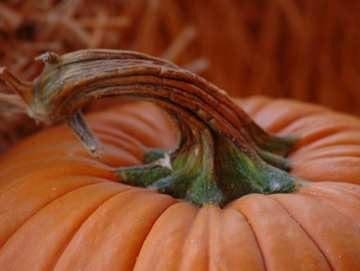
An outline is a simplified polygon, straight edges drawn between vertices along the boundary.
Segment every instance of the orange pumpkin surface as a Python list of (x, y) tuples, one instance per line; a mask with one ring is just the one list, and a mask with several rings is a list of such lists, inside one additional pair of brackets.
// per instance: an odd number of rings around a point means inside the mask
[(128, 104), (88, 115), (90, 125), (105, 145), (104, 157), (101, 161), (89, 156), (67, 126), (59, 126), (46, 129), (20, 142), (0, 158), (0, 270), (196, 270), (278, 270), (317, 270), (360, 270), (360, 120), (336, 113), (321, 107), (287, 100), (276, 100), (260, 97), (237, 101), (252, 118), (269, 132), (282, 135), (294, 134), (301, 138), (290, 155), (292, 169), (291, 173), (309, 181), (294, 193), (265, 195), (259, 194), (249, 194), (231, 202), (222, 209), (210, 204), (200, 207), (167, 195), (119, 183), (113, 172), (114, 167), (133, 165), (141, 162), (144, 151), (151, 147), (172, 147), (176, 141), (174, 131), (166, 116), (156, 107), (147, 103)]

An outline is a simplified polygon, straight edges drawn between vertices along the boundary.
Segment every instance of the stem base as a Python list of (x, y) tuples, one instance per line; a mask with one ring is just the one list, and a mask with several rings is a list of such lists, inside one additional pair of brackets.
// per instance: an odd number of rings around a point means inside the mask
[[(144, 187), (187, 200), (197, 205), (201, 205), (211, 203), (219, 205), (223, 205), (234, 199), (250, 193), (260, 193), (264, 194), (293, 192), (295, 188), (295, 179), (284, 170), (282, 163), (288, 164), (286, 159), (277, 155), (269, 156), (267, 160), (275, 159), (271, 164), (259, 157), (242, 151), (232, 142), (205, 129), (199, 135), (199, 140), (185, 145), (172, 153), (160, 150), (152, 150), (145, 154), (145, 165), (117, 169), (116, 172), (124, 183)], [(282, 164), (278, 168), (272, 165), (278, 163), (279, 156)]]

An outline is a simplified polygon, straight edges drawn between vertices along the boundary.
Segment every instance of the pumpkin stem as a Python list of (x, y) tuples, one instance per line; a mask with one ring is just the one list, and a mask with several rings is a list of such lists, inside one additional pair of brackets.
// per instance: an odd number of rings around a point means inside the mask
[[(185, 199), (199, 205), (210, 203), (223, 205), (231, 200), (249, 193), (268, 193), (289, 192), (295, 190), (295, 178), (288, 174), (290, 167), (286, 156), (295, 142), (293, 137), (280, 138), (267, 133), (260, 127), (220, 89), (192, 72), (182, 69), (167, 61), (135, 52), (97, 49), (79, 51), (59, 56), (50, 52), (40, 58), (48, 63), (41, 74), (36, 80), (31, 93), (26, 100), (31, 116), (42, 121), (53, 121), (66, 120), (91, 154), (98, 154), (99, 143), (86, 124), (80, 112), (81, 108), (92, 101), (103, 97), (122, 96), (152, 101), (164, 108), (177, 120), (181, 136), (175, 149), (167, 151), (153, 150), (145, 155), (145, 165), (117, 169), (116, 173), (123, 182), (133, 185), (145, 187)], [(4, 79), (18, 86), (23, 85), (10, 76)]]
[(141, 186), (187, 200), (198, 205), (209, 203), (223, 205), (236, 198), (251, 193), (270, 193), (289, 192), (295, 190), (294, 178), (287, 173), (289, 166), (286, 158), (261, 150), (262, 154), (253, 156), (253, 153), (242, 151), (230, 140), (211, 130), (196, 119), (190, 121), (191, 117), (183, 113), (183, 117), (179, 126), (181, 130), (181, 139), (176, 150), (171, 152), (155, 150), (145, 154), (147, 164), (133, 167), (120, 168), (115, 171), (125, 183), (136, 186)]
[[(119, 168), (116, 172), (124, 182), (133, 185), (146, 187), (150, 189), (169, 194), (175, 197), (185, 199), (199, 205), (206, 203), (221, 203), (225, 201), (223, 193), (218, 185), (215, 174), (215, 166), (214, 145), (212, 133), (207, 127), (186, 113), (183, 113), (187, 119), (186, 121), (178, 119), (179, 127), (181, 130), (181, 138), (177, 149), (169, 152), (164, 151), (162, 152), (156, 151), (158, 158), (146, 165), (129, 168)], [(149, 153), (144, 156), (154, 158), (153, 151)]]

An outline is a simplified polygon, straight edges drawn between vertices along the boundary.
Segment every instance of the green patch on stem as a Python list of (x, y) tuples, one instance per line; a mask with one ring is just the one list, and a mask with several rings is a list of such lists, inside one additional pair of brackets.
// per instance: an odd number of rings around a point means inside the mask
[[(223, 205), (232, 200), (251, 193), (260, 193), (264, 194), (293, 192), (295, 188), (294, 178), (284, 170), (284, 164), (287, 164), (286, 159), (266, 151), (261, 155), (241, 151), (234, 143), (227, 139), (213, 134), (208, 130), (204, 130), (193, 144), (184, 146), (171, 154), (158, 150), (152, 150), (144, 156), (150, 164), (127, 168), (121, 168), (116, 171), (124, 183), (144, 187), (174, 196), (191, 202), (197, 205), (201, 205), (210, 203)], [(169, 160), (166, 163), (166, 156)]]

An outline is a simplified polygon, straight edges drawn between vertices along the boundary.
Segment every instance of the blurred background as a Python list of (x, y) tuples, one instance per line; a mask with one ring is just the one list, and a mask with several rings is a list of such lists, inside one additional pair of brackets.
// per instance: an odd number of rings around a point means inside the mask
[(275, 97), (291, 97), (296, 99), (325, 105), (334, 109), (360, 115), (360, 0), (336, 0), (120, 0), (116, 1), (60, 0), (0, 0), (0, 65), (8, 67), (22, 78), (27, 79), (35, 78), (40, 70), (39, 64), (33, 61), (34, 57), (48, 50), (62, 53), (83, 48), (110, 48), (135, 50), (166, 58), (203, 76), (235, 96), (264, 95)]

